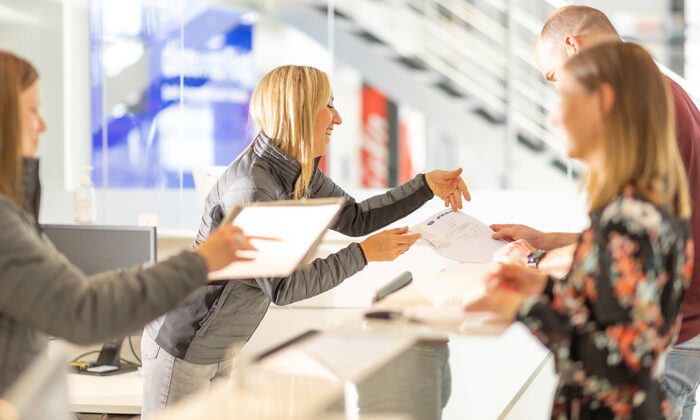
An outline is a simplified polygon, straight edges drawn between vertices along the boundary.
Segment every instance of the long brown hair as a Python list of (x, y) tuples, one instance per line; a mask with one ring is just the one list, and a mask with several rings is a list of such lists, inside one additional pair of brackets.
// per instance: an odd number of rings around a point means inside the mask
[(35, 68), (27, 61), (11, 53), (0, 50), (0, 85), (2, 89), (0, 93), (0, 194), (4, 194), (19, 205), (23, 206), (21, 176), (21, 132), (20, 95), (22, 91), (30, 87), (38, 78), (38, 74)]
[(675, 115), (672, 96), (666, 79), (661, 73), (651, 57), (641, 46), (632, 43), (612, 42), (595, 45), (585, 50), (568, 60), (564, 67), (588, 92), (595, 92), (604, 83), (612, 87), (615, 94), (613, 107), (603, 121), (603, 156), (602, 173), (592, 169), (588, 179), (588, 199), (592, 210), (600, 209), (620, 194), (625, 186), (630, 184), (651, 201), (657, 204), (670, 206), (680, 218), (690, 217), (690, 201), (685, 170), (677, 146), (675, 135)]
[(309, 183), (314, 170), (313, 141), (314, 126), (317, 115), (321, 108), (326, 106), (332, 94), (328, 76), (323, 72), (315, 68), (307, 66), (286, 65), (275, 68), (263, 77), (253, 92), (250, 103), (250, 114), (260, 127), (262, 132), (287, 154), (301, 163), (301, 173), (295, 185), (294, 196), (297, 200), (306, 197)]

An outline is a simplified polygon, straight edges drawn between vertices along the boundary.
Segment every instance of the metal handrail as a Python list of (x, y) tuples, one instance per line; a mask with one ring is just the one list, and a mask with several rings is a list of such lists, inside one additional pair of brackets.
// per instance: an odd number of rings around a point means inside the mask
[(531, 15), (519, 9), (513, 11), (516, 21), (523, 27), (527, 29), (532, 33), (538, 35), (540, 34), (543, 24)]
[[(474, 48), (478, 49), (481, 56), (486, 58), (493, 62), (498, 62), (496, 63), (505, 67), (505, 60), (501, 54), (499, 54), (486, 44), (486, 42), (467, 32), (462, 30), (460, 34), (456, 33), (454, 25), (444, 26), (446, 25), (431, 25), (431, 30), (436, 32), (441, 31), (448, 33), (452, 36), (458, 38), (462, 38), (465, 42), (469, 42), (470, 49)], [(407, 0), (408, 3), (415, 6), (420, 4), (423, 5), (430, 3), (423, 0)], [(463, 47), (461, 50), (465, 50)]]
[(570, 2), (562, 0), (544, 0), (545, 2), (556, 9), (569, 5), (570, 5)]
[(478, 9), (464, 1), (457, 2), (448, 0), (432, 0), (448, 10), (456, 16), (460, 17), (464, 22), (479, 30), (484, 34), (502, 46), (506, 45), (507, 36), (505, 27), (499, 23), (495, 21)]
[[(469, 56), (456, 36), (443, 26), (423, 18), (416, 20), (416, 24), (420, 26), (418, 30), (435, 35), (436, 39), (424, 43), (432, 48), (422, 45), (413, 45), (412, 53), (435, 70), (482, 101), (493, 112), (499, 114), (504, 112), (505, 102), (505, 89), (497, 80), (504, 81), (505, 65), (502, 58), (498, 61), (498, 55), (491, 52), (482, 56), (471, 55), (470, 61), (484, 69), (480, 72), (472, 71), (466, 72), (463, 70), (474, 69), (473, 65), (464, 60), (454, 60), (455, 56)], [(486, 51), (490, 48), (467, 31), (461, 34), (465, 42), (473, 42), (481, 51)], [(351, 16), (355, 15), (352, 4), (347, 3), (335, 4), (338, 9)], [(411, 0), (405, 0), (403, 2), (417, 8), (423, 8), (430, 2)], [(382, 28), (365, 28), (388, 38), (391, 34), (382, 32)], [(484, 56), (493, 59), (490, 66), (483, 63)], [(362, 26), (361, 16), (357, 16), (356, 21)], [(449, 44), (449, 51), (439, 51), (445, 49), (445, 44)], [(494, 64), (500, 71), (493, 71)], [(438, 3), (443, 0), (434, 0)], [(373, 7), (382, 7), (380, 4)], [(416, 14), (420, 18), (424, 17)]]
[(559, 136), (557, 136), (547, 129), (535, 122), (530, 118), (521, 114), (520, 112), (516, 112), (515, 119), (519, 126), (533, 136), (541, 140), (562, 156), (566, 156), (566, 146)]
[[(410, 49), (412, 54), (452, 82), (480, 100), (495, 117), (505, 116), (507, 92), (505, 85), (507, 71), (517, 70), (506, 68), (506, 56), (507, 28), (475, 7), (461, 0), (396, 0), (387, 4), (372, 2), (371, 6), (375, 11), (371, 17), (389, 13), (395, 17), (400, 3), (408, 6), (402, 13), (411, 12), (416, 29), (422, 36)], [(563, 153), (563, 141), (536, 121), (545, 121), (556, 103), (550, 96), (534, 89), (533, 85), (542, 87), (541, 91), (546, 92), (552, 88), (545, 87), (541, 77), (534, 78), (530, 76), (528, 81), (515, 83), (514, 88), (520, 97), (533, 105), (522, 111), (517, 124), (532, 136), (540, 137), (557, 152)], [(381, 25), (375, 25), (358, 12), (368, 6), (364, 0), (352, 2), (336, 2), (336, 8), (354, 19), (361, 26), (390, 42), (397, 42), (395, 29), (387, 30)], [(518, 39), (510, 48), (518, 59), (526, 64), (527, 71), (531, 72), (537, 69), (531, 45)], [(519, 25), (534, 35), (539, 33), (540, 22), (527, 13), (519, 10), (513, 15)], [(496, 10), (505, 10), (505, 2), (498, 0), (486, 0)], [(439, 20), (444, 14), (437, 13), (437, 7), (441, 7), (458, 21)], [(478, 32), (483, 38), (476, 36), (471, 30)]]
[(504, 113), (505, 101), (482, 86), (475, 82), (470, 78), (465, 76), (463, 73), (445, 66), (441, 60), (436, 58), (429, 54), (420, 56), (426, 63), (439, 70), (444, 75), (459, 85), (464, 87), (471, 92), (476, 93), (476, 96), (494, 111)]
[[(563, 143), (554, 136), (544, 127), (537, 128), (529, 122), (534, 122), (531, 117), (520, 115), (518, 122), (524, 129), (537, 136), (541, 136), (543, 141), (564, 154)], [(662, 72), (682, 87), (695, 102), (700, 101), (700, 90), (690, 84), (681, 76), (658, 61), (656, 63)], [(543, 22), (539, 21), (530, 14), (520, 9), (512, 10), (517, 23), (534, 35), (539, 35)], [(554, 108), (556, 101), (548, 100), (538, 95), (533, 95), (533, 89), (527, 85), (519, 83), (514, 86), (521, 94), (539, 105), (548, 112)], [(534, 61), (534, 54), (525, 47), (522, 42), (513, 49), (518, 58), (536, 68)], [(454, 2), (439, 0), (440, 4), (458, 17), (465, 17), (459, 10), (453, 7)], [(543, 1), (554, 9), (566, 6), (569, 2), (561, 0), (545, 0)], [(486, 0), (495, 10), (506, 11), (506, 4), (498, 0)], [(478, 25), (474, 25), (472, 17), (464, 20), (478, 30), (482, 28)], [(489, 18), (490, 23), (494, 21)]]
[(483, 0), (487, 3), (497, 11), (504, 13), (507, 11), (508, 6), (506, 2), (501, 0)]
[[(514, 116), (515, 123), (526, 133), (538, 138), (554, 150), (565, 156), (564, 141), (546, 123), (549, 113), (555, 108), (557, 100), (553, 90), (540, 75), (536, 65), (532, 40), (539, 36), (545, 17), (539, 18), (519, 7), (508, 8), (509, 4), (506, 0), (482, 0), (489, 9), (477, 7), (464, 0), (395, 0), (385, 3), (366, 0), (335, 2), (335, 8), (352, 17), (366, 30), (377, 35), (403, 52), (407, 50), (434, 70), (479, 100), (498, 117), (507, 114), (506, 109), (507, 100), (516, 102), (521, 108)], [(366, 21), (367, 8), (382, 12), (369, 15), (381, 14), (390, 20), (397, 16), (410, 16), (419, 36), (407, 48), (404, 44), (408, 41), (398, 36), (394, 28), (384, 28), (375, 21)], [(523, 30), (524, 37), (511, 37), (512, 43), (508, 45), (508, 27), (487, 14), (491, 12), (500, 13), (515, 22), (517, 31)], [(680, 76), (658, 62), (662, 71), (684, 88), (695, 101), (700, 97), (700, 92), (692, 87)], [(552, 11), (570, 3), (563, 0), (537, 0), (545, 13), (550, 6)], [(511, 54), (518, 60), (509, 62), (517, 64), (508, 68), (507, 54)], [(508, 96), (507, 83), (512, 84), (514, 95)], [(324, 5), (324, 0), (316, 1)], [(508, 76), (506, 72), (515, 72)]]

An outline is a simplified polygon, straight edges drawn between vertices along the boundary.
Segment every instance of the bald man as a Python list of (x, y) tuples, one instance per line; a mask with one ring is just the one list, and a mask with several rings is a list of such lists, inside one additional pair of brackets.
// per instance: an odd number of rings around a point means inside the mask
[[(566, 6), (555, 11), (545, 23), (536, 46), (536, 58), (538, 67), (547, 81), (557, 84), (560, 72), (566, 60), (586, 47), (596, 43), (622, 40), (608, 18), (599, 10), (584, 6)], [(683, 321), (677, 342), (667, 356), (665, 370), (665, 383), (671, 404), (682, 420), (691, 420), (695, 403), (695, 393), (700, 381), (700, 251), (695, 253), (695, 270), (682, 307)], [(579, 233), (544, 233), (523, 225), (491, 225), (495, 233), (493, 237), (514, 241), (494, 256), (497, 261), (506, 262), (515, 257), (553, 276), (562, 277), (568, 272)], [(686, 169), (692, 202), (692, 216), (693, 236), (696, 242), (700, 241), (700, 113), (685, 91), (676, 83), (668, 79), (675, 104), (677, 144)]]

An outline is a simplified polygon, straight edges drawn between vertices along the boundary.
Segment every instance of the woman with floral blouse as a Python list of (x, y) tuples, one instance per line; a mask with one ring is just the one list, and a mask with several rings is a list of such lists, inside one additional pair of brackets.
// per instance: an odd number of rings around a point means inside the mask
[(673, 104), (666, 82), (648, 53), (636, 44), (618, 42), (595, 45), (573, 57), (564, 65), (557, 88), (562, 102), (555, 118), (565, 131), (568, 156), (584, 161), (589, 169), (586, 186), (590, 211), (590, 226), (580, 236), (571, 269), (561, 281), (548, 278), (536, 270), (514, 265), (502, 265), (488, 280), (488, 292), (482, 299), (467, 306), (466, 311), (494, 311), (508, 319), (521, 321), (554, 353), (560, 378), (551, 415), (553, 419), (672, 419), (671, 409), (657, 373), (658, 358), (676, 338), (680, 323), (680, 308), (692, 270), (693, 247), (689, 223), (690, 208), (685, 175), (674, 138)]

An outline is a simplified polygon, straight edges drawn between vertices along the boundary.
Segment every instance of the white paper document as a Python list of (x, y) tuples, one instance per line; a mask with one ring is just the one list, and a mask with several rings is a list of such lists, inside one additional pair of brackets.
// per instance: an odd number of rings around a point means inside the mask
[(437, 253), (444, 257), (460, 262), (479, 263), (490, 263), (494, 252), (506, 244), (504, 240), (495, 240), (491, 238), (493, 231), (484, 223), (460, 211), (455, 212), (449, 209), (437, 213), (424, 221), (410, 228), (411, 233), (420, 233), (425, 241), (433, 247)]
[(218, 280), (254, 278), (259, 277), (287, 277), (296, 269), (315, 248), (325, 232), (335, 219), (342, 206), (344, 199), (317, 199), (298, 201), (290, 201), (255, 203), (234, 208), (222, 223), (232, 223), (241, 228), (246, 235), (278, 239), (276, 240), (263, 240), (251, 239), (251, 242), (259, 251), (241, 251), (239, 255), (255, 259), (251, 261), (237, 261), (222, 269), (209, 273), (209, 278)]

